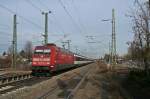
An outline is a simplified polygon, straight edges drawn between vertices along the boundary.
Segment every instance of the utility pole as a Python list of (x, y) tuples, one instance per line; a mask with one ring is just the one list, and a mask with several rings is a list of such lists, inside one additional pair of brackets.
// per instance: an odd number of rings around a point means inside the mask
[(150, 7), (150, 0), (148, 1), (149, 5), (149, 9)]
[(111, 43), (109, 41), (109, 65), (111, 62)]
[(16, 13), (13, 17), (13, 39), (12, 43), (13, 47), (13, 51), (12, 64), (12, 68), (16, 68), (16, 62), (17, 56), (16, 58), (17, 50), (17, 18)]
[(70, 44), (71, 40), (66, 40), (68, 41), (62, 42), (63, 46), (62, 44), (63, 48), (65, 48), (65, 44), (69, 45), (68, 46), (68, 50), (70, 50)]
[(67, 40), (68, 46), (68, 50), (70, 50), (70, 44), (71, 40)]
[(62, 42), (62, 46), (65, 50), (65, 42)]
[(47, 12), (42, 12), (43, 15), (45, 15), (45, 31), (43, 37), (44, 35), (44, 44), (46, 45), (48, 42), (48, 13), (51, 13), (51, 11)]
[(78, 53), (78, 48), (79, 47), (75, 46), (76, 54)]
[(117, 65), (116, 64), (116, 37), (115, 24), (115, 11), (116, 10), (112, 9), (112, 40), (111, 44), (112, 42), (111, 47), (111, 61), (113, 66)]

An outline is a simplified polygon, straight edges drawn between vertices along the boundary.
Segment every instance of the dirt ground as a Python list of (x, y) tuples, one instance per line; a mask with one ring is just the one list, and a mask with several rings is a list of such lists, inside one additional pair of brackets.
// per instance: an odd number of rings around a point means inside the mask
[[(54, 76), (49, 79), (34, 85), (30, 86), (25, 86), (22, 88), (18, 88), (20, 89), (15, 90), (12, 92), (10, 92), (7, 94), (0, 96), (0, 99), (28, 99), (26, 98), (31, 99), (36, 99), (38, 98), (49, 91), (52, 90), (51, 93), (50, 93), (48, 98), (45, 99), (54, 99), (61, 98), (63, 97), (59, 97), (59, 95), (62, 91), (58, 82), (58, 79), (65, 83), (66, 83), (66, 80), (68, 80), (77, 75), (83, 75), (84, 72), (88, 71), (88, 68), (92, 66), (90, 65), (86, 65), (88, 66), (85, 66), (75, 69), (69, 71), (56, 76)], [(62, 84), (64, 83), (59, 83)]]
[(97, 68), (92, 69), (90, 74), (89, 74), (87, 78), (84, 82), (80, 87), (80, 88), (76, 93), (74, 96), (74, 99), (123, 99), (123, 98), (120, 94), (119, 90), (119, 86), (117, 82), (114, 80), (113, 80), (112, 76), (112, 72), (109, 71), (107, 66), (105, 65), (107, 64), (97, 63), (95, 67)]
[(45, 93), (46, 93), (49, 91), (51, 91), (47, 98), (43, 98), (46, 99), (64, 99), (65, 95), (65, 93), (63, 93), (65, 88), (71, 92), (76, 86), (87, 71), (89, 71), (89, 72), (84, 81), (80, 86), (78, 90), (75, 93), (73, 98), (76, 99), (123, 99), (123, 98), (120, 94), (119, 89), (119, 85), (117, 81), (113, 79), (113, 72), (109, 70), (107, 69), (109, 69), (107, 65), (101, 62), (97, 62), (73, 70), (62, 74), (57, 76), (52, 77), (51, 79), (47, 80), (35, 85), (26, 87), (26, 86), (21, 89), (19, 89), (6, 95), (3, 95), (0, 99), (27, 99), (25, 98), (32, 99), (36, 99)]

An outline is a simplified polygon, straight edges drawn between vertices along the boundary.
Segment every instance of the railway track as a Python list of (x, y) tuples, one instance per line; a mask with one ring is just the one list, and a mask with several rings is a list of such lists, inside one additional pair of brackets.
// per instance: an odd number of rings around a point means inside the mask
[[(8, 80), (9, 79), (11, 78), (7, 77), (6, 78), (9, 78), (6, 80), (5, 78), (4, 80), (5, 83), (1, 84), (0, 87), (0, 97), (4, 97), (11, 94), (11, 95), (16, 93), (17, 91), (21, 92), (18, 90), (25, 90), (29, 88), (30, 89), (35, 88), (31, 86), (34, 86), (32, 85), (38, 86), (36, 85), (40, 85), (39, 87), (41, 86), (40, 84), (44, 83), (42, 82), (52, 81), (50, 80), (56, 77), (57, 78), (62, 75), (68, 73), (66, 72), (71, 72), (77, 69), (84, 68), (87, 66), (83, 67), (85, 66), (78, 68), (73, 68), (66, 70), (60, 71), (62, 72), (57, 72), (52, 75), (52, 77), (32, 77), (31, 74), (29, 78), (25, 77), (26, 76), (19, 77), (14, 81), (13, 81), (15, 77), (16, 76), (12, 76), (11, 80)], [(40, 94), (40, 97), (38, 94), (37, 98), (38, 96), (38, 99), (43, 99), (43, 97), (47, 97), (56, 91), (60, 89), (60, 86), (58, 86), (58, 81), (54, 81), (54, 82), (51, 88), (43, 94)], [(64, 75), (63, 78), (65, 79), (61, 80), (64, 82), (68, 82), (69, 84), (69, 81), (73, 80), (71, 79), (76, 79), (77, 74), (78, 76), (82, 76), (84, 75), (86, 71), (80, 74), (75, 72), (74, 75), (69, 75), (69, 77)], [(78, 83), (77, 81), (76, 85)], [(24, 80), (23, 78), (24, 77)]]
[(66, 99), (71, 99), (75, 94), (81, 85), (85, 80), (88, 75), (89, 75), (90, 71), (87, 71), (84, 75), (80, 80), (78, 83), (79, 84), (75, 84), (77, 85), (73, 88), (75, 89), (71, 89), (73, 90), (66, 96)]
[(16, 72), (18, 73), (13, 72), (13, 73), (11, 72), (9, 73), (7, 73), (0, 75), (0, 95), (1, 95), (17, 90), (17, 89), (22, 88), (25, 86), (30, 86), (34, 84), (38, 83), (44, 80), (48, 79), (50, 78), (42, 78), (40, 79), (36, 77), (33, 77), (31, 74), (31, 72), (18, 72), (20, 73)]
[(0, 86), (14, 82), (20, 81), (23, 80), (32, 78), (31, 73), (18, 73), (20, 74), (16, 73), (5, 73), (7, 74), (0, 75)]
[(32, 78), (17, 81), (15, 82), (9, 83), (2, 85), (0, 85), (0, 95), (2, 95), (10, 92), (15, 91), (20, 88), (22, 88), (26, 86), (26, 87), (29, 86), (33, 86), (31, 85), (36, 84), (45, 80), (50, 79), (46, 77), (45, 79), (44, 77), (39, 79), (40, 78), (34, 77), (30, 77)]
[[(85, 80), (87, 76), (90, 72), (91, 67), (90, 67), (83, 72), (79, 71), (81, 72), (73, 72), (71, 76), (70, 74), (70, 76), (66, 78), (67, 77), (63, 77), (66, 79), (61, 78), (63, 79), (57, 79), (57, 81), (56, 85), (55, 85), (45, 93), (38, 97), (37, 99), (49, 99), (51, 95), (55, 93), (56, 92), (61, 89), (62, 91), (63, 89), (64, 95), (63, 97), (66, 99), (69, 99), (73, 96), (80, 86), (84, 81)], [(74, 84), (71, 84), (72, 83)], [(72, 85), (69, 85), (70, 84)]]

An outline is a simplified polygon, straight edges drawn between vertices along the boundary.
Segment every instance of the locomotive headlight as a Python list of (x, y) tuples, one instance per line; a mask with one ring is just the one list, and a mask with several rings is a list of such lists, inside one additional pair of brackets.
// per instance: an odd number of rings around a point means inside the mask
[(33, 64), (36, 64), (36, 62), (33, 62)]
[(52, 66), (54, 65), (50, 66), (52, 68), (55, 66)]
[(47, 62), (48, 65), (51, 63)]

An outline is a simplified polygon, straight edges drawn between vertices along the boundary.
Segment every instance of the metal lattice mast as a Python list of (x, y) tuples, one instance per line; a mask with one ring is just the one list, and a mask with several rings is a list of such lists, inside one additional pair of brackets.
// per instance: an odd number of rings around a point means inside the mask
[(65, 48), (65, 44), (69, 45), (68, 46), (68, 50), (70, 50), (70, 44), (71, 40), (66, 40), (68, 41), (62, 42), (63, 46), (63, 48)]
[(17, 54), (17, 18), (16, 13), (13, 17), (13, 42), (12, 40), (13, 51), (12, 64), (12, 68), (16, 68), (16, 62), (17, 56), (16, 58)]
[(48, 13), (45, 13), (45, 28), (44, 41), (45, 46), (48, 42)]
[(113, 65), (117, 64), (116, 63), (116, 37), (115, 24), (115, 11), (116, 10), (112, 9), (112, 40), (111, 44), (112, 42), (111, 48), (112, 46), (111, 51), (112, 66)]
[(111, 43), (109, 41), (109, 65), (111, 62)]
[(42, 12), (43, 15), (45, 15), (45, 31), (43, 37), (44, 35), (44, 44), (46, 45), (48, 42), (48, 14), (52, 12), (50, 11), (48, 12)]
[(70, 50), (70, 44), (71, 40), (67, 40), (68, 46), (68, 50)]

